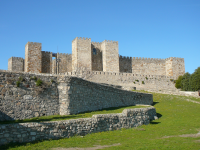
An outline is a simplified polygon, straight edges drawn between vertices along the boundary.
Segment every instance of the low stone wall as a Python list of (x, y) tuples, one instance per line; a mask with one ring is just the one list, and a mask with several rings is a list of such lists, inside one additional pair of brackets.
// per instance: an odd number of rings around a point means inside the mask
[(156, 111), (154, 107), (149, 107), (147, 108), (125, 109), (122, 113), (112, 114), (105, 114), (93, 115), (92, 118), (85, 118), (69, 120), (57, 121), (48, 122), (28, 123), (24, 123), (10, 124), (0, 125), (0, 145), (6, 144), (12, 142), (31, 142), (36, 140), (53, 139), (57, 139), (65, 137), (71, 137), (75, 135), (80, 135), (82, 136), (90, 133), (101, 132), (105, 131), (118, 130), (122, 128), (130, 128), (139, 126), (145, 124), (145, 125), (149, 124), (150, 120), (154, 119), (154, 116), (156, 116)]
[(148, 105), (152, 105), (153, 103), (153, 98), (152, 94), (142, 93), (118, 89), (113, 87), (99, 84), (85, 80), (76, 77), (62, 76), (64, 77), (59, 77), (59, 82), (58, 89), (59, 93), (60, 109), (60, 114), (62, 115), (75, 114), (82, 112), (98, 110), (100, 110), (104, 108), (116, 107), (125, 106), (129, 106), (139, 104)]

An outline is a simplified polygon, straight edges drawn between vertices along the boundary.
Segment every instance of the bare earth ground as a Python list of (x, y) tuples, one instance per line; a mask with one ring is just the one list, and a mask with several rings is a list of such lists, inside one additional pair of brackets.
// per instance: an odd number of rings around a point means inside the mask
[(118, 143), (117, 144), (109, 145), (102, 145), (104, 146), (100, 145), (93, 145), (96, 147), (79, 148), (77, 147), (71, 148), (54, 148), (51, 150), (94, 150), (101, 149), (114, 146), (118, 146), (122, 144)]
[[(174, 136), (165, 136), (161, 138), (164, 138), (177, 137), (200, 137), (200, 132), (196, 134), (187, 134)], [(200, 143), (200, 140), (197, 140), (197, 143), (199, 141)]]

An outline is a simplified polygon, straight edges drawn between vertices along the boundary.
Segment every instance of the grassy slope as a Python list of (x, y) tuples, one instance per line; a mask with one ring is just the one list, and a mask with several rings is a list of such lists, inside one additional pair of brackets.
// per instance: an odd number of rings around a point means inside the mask
[[(155, 105), (158, 115), (160, 118), (151, 122), (151, 124), (145, 126), (137, 127), (139, 128), (124, 129), (116, 131), (104, 132), (92, 134), (87, 135), (83, 137), (79, 137), (79, 136), (66, 139), (55, 140), (38, 142), (39, 143), (30, 143), (19, 145), (8, 145), (5, 147), (0, 147), (0, 149), (6, 148), (11, 149), (47, 149), (55, 147), (91, 147), (94, 145), (111, 145), (115, 143), (121, 143), (121, 145), (107, 148), (104, 149), (116, 150), (127, 149), (150, 149), (154, 150), (167, 149), (172, 149), (181, 150), (185, 149), (200, 150), (200, 137), (180, 137), (177, 135), (188, 134), (197, 134), (200, 130), (200, 104), (196, 104), (191, 102), (186, 101), (186, 99), (192, 99), (190, 100), (200, 101), (200, 99), (193, 98), (189, 97), (169, 95), (165, 94), (158, 94), (154, 93), (154, 99)], [(175, 136), (168, 138), (162, 138), (166, 136)], [(199, 140), (199, 142), (195, 141)]]

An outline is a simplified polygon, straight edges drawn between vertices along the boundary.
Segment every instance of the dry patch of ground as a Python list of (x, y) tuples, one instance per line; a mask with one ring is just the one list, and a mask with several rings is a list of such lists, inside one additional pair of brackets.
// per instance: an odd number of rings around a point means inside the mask
[(117, 144), (109, 145), (94, 145), (94, 147), (80, 148), (76, 147), (72, 148), (54, 148), (51, 150), (94, 150), (101, 149), (114, 146), (118, 146), (122, 144), (118, 143)]
[[(182, 135), (170, 136), (165, 136), (161, 138), (165, 138), (178, 137), (200, 137), (200, 132), (196, 134), (186, 134)], [(200, 141), (199, 139), (198, 141)]]

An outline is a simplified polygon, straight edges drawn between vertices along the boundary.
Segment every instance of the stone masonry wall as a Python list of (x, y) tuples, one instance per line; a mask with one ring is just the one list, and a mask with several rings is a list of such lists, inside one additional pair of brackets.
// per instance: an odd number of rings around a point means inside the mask
[(119, 62), (118, 47), (118, 42), (112, 41), (108, 41), (104, 40), (101, 45), (101, 47), (103, 54), (103, 71), (106, 72), (119, 72)]
[(71, 72), (65, 73), (65, 75), (72, 76), (78, 76), (85, 79), (93, 82), (106, 84), (113, 85), (116, 87), (120, 87), (120, 88), (128, 90), (133, 89), (136, 87), (136, 89), (143, 90), (151, 90), (158, 91), (162, 90), (169, 91), (177, 91), (176, 87), (175, 86), (174, 80), (178, 79), (177, 78), (172, 76), (173, 77), (161, 75), (145, 75), (130, 73), (124, 73), (106, 72), (98, 71), (94, 71), (92, 72), (86, 72), (82, 74), (84, 75), (77, 75), (77, 73), (75, 72)]
[[(92, 42), (91, 46), (92, 56), (92, 70), (95, 71), (103, 71), (103, 67), (102, 56), (101, 43), (97, 42)], [(97, 52), (93, 52), (94, 48), (96, 51)]]
[(22, 123), (12, 124), (8, 124), (0, 125), (0, 145), (6, 144), (12, 142), (31, 142), (36, 140), (55, 139), (63, 138), (67, 137), (68, 138), (77, 135), (81, 135), (81, 136), (92, 133), (105, 131), (118, 130), (124, 128), (130, 128), (149, 124), (150, 120), (153, 120), (156, 115), (156, 111), (154, 107), (150, 107), (148, 108), (125, 109), (122, 113), (112, 114), (93, 115), (91, 118), (85, 118), (69, 120), (56, 121), (46, 122)]
[(165, 59), (157, 59), (147, 58), (143, 58), (133, 57), (132, 60), (132, 73), (136, 74), (149, 75), (166, 75), (165, 64)]
[(41, 47), (41, 43), (32, 42), (28, 42), (25, 46), (25, 72), (40, 73), (41, 73), (42, 69), (42, 60)]
[[(4, 72), (0, 72), (0, 121), (9, 120), (13, 120), (31, 118), (41, 116), (45, 116), (59, 114), (59, 101), (58, 97), (57, 84), (53, 81), (57, 81), (57, 78), (53, 76), (46, 75), (38, 75), (26, 73)], [(34, 76), (41, 79), (43, 82), (43, 87), (39, 86), (40, 87), (36, 86), (36, 83), (33, 77), (35, 77)], [(17, 87), (16, 81), (20, 81), (19, 87)]]
[(120, 56), (119, 59), (119, 72), (121, 72), (132, 73), (132, 57), (128, 57)]
[(58, 85), (59, 95), (59, 100), (61, 104), (60, 107), (60, 114), (62, 115), (75, 114), (82, 112), (98, 110), (111, 107), (127, 106), (139, 104), (149, 105), (153, 104), (153, 99), (152, 94), (141, 93), (117, 89), (110, 86), (107, 86), (98, 84), (81, 79), (81, 78), (65, 76), (61, 76), (58, 80), (60, 84)]
[(51, 74), (52, 72), (52, 52), (43, 51), (41, 52), (42, 56), (42, 73), (47, 73)]
[(11, 71), (19, 71), (23, 72), (24, 70), (24, 59), (20, 57), (11, 57), (10, 59), (9, 57), (8, 64), (8, 70)]
[(59, 73), (71, 72), (72, 70), (72, 55), (70, 54), (61, 53), (57, 53), (57, 59), (59, 59), (58, 69), (59, 67), (58, 72)]

